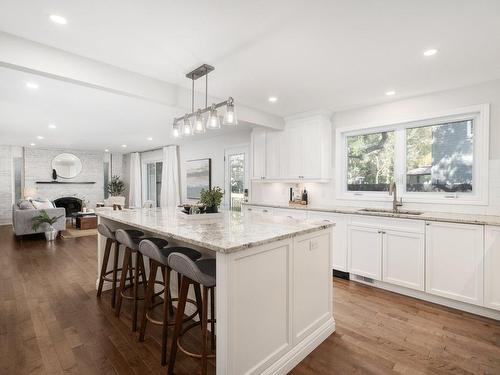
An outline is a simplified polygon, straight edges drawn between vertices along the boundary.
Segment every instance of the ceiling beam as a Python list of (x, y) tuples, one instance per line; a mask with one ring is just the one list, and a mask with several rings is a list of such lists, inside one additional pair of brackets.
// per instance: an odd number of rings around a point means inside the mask
[[(185, 108), (186, 99), (191, 97), (188, 89), (163, 81), (149, 77), (77, 55), (6, 33), (0, 31), (0, 66), (92, 88), (161, 104), (179, 110), (180, 116), (189, 108)], [(239, 104), (236, 99), (238, 118), (243, 122), (275, 129), (284, 129), (284, 118)], [(210, 102), (219, 102), (220, 98), (209, 97)]]

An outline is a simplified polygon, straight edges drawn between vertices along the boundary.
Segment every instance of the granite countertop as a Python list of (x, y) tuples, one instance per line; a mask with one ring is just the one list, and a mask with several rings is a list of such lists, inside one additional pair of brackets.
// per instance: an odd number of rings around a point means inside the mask
[(255, 212), (238, 212), (223, 210), (215, 217), (191, 218), (181, 212), (179, 208), (156, 208), (154, 209), (131, 209), (119, 211), (107, 210), (95, 210), (98, 216), (109, 219), (154, 233), (211, 250), (225, 253), (229, 253), (320, 230), (328, 228), (335, 224), (331, 223), (299, 220), (285, 217), (277, 217)]
[(374, 212), (360, 211), (362, 207), (334, 206), (302, 206), (296, 205), (292, 206), (285, 204), (274, 204), (258, 202), (254, 202), (250, 203), (243, 203), (247, 205), (275, 208), (281, 208), (301, 210), (334, 213), (349, 214), (384, 217), (419, 220), (471, 224), (500, 226), (500, 216), (490, 215), (474, 214), (454, 213), (434, 212), (428, 211), (418, 215), (388, 212)]

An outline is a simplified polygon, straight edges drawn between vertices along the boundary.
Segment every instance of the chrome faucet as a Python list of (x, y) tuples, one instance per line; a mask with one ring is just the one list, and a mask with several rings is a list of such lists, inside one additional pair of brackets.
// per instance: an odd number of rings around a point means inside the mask
[(391, 182), (389, 186), (389, 195), (393, 196), (393, 211), (396, 212), (398, 211), (398, 207), (401, 207), (403, 204), (402, 199), (401, 197), (398, 201), (397, 196), (397, 187), (395, 182)]

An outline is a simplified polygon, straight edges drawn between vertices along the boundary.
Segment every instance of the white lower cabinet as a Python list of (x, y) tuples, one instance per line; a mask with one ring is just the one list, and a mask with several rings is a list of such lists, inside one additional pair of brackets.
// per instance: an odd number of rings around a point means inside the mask
[(483, 305), (483, 293), (484, 227), (480, 225), (459, 224), (440, 222), (426, 222), (426, 292), (436, 295), (472, 304)]
[(425, 246), (425, 237), (424, 233), (389, 230), (383, 230), (383, 246), (382, 257), (383, 261), (382, 268), (382, 281), (405, 287), (422, 291), (425, 289), (424, 276)]
[(376, 280), (381, 280), (382, 272), (382, 240), (381, 231), (377, 228), (351, 225), (347, 225), (348, 231), (347, 241), (348, 245), (348, 258), (349, 272)]
[(484, 302), (485, 306), (493, 309), (500, 310), (500, 227), (496, 226), (485, 226), (485, 243), (484, 266)]

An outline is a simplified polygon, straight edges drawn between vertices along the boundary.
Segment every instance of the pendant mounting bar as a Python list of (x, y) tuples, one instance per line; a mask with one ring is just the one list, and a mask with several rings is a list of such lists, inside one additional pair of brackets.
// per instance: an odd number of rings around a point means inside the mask
[(212, 65), (204, 64), (186, 74), (186, 77), (192, 80), (197, 80), (197, 79), (207, 75), (209, 73), (215, 69)]

